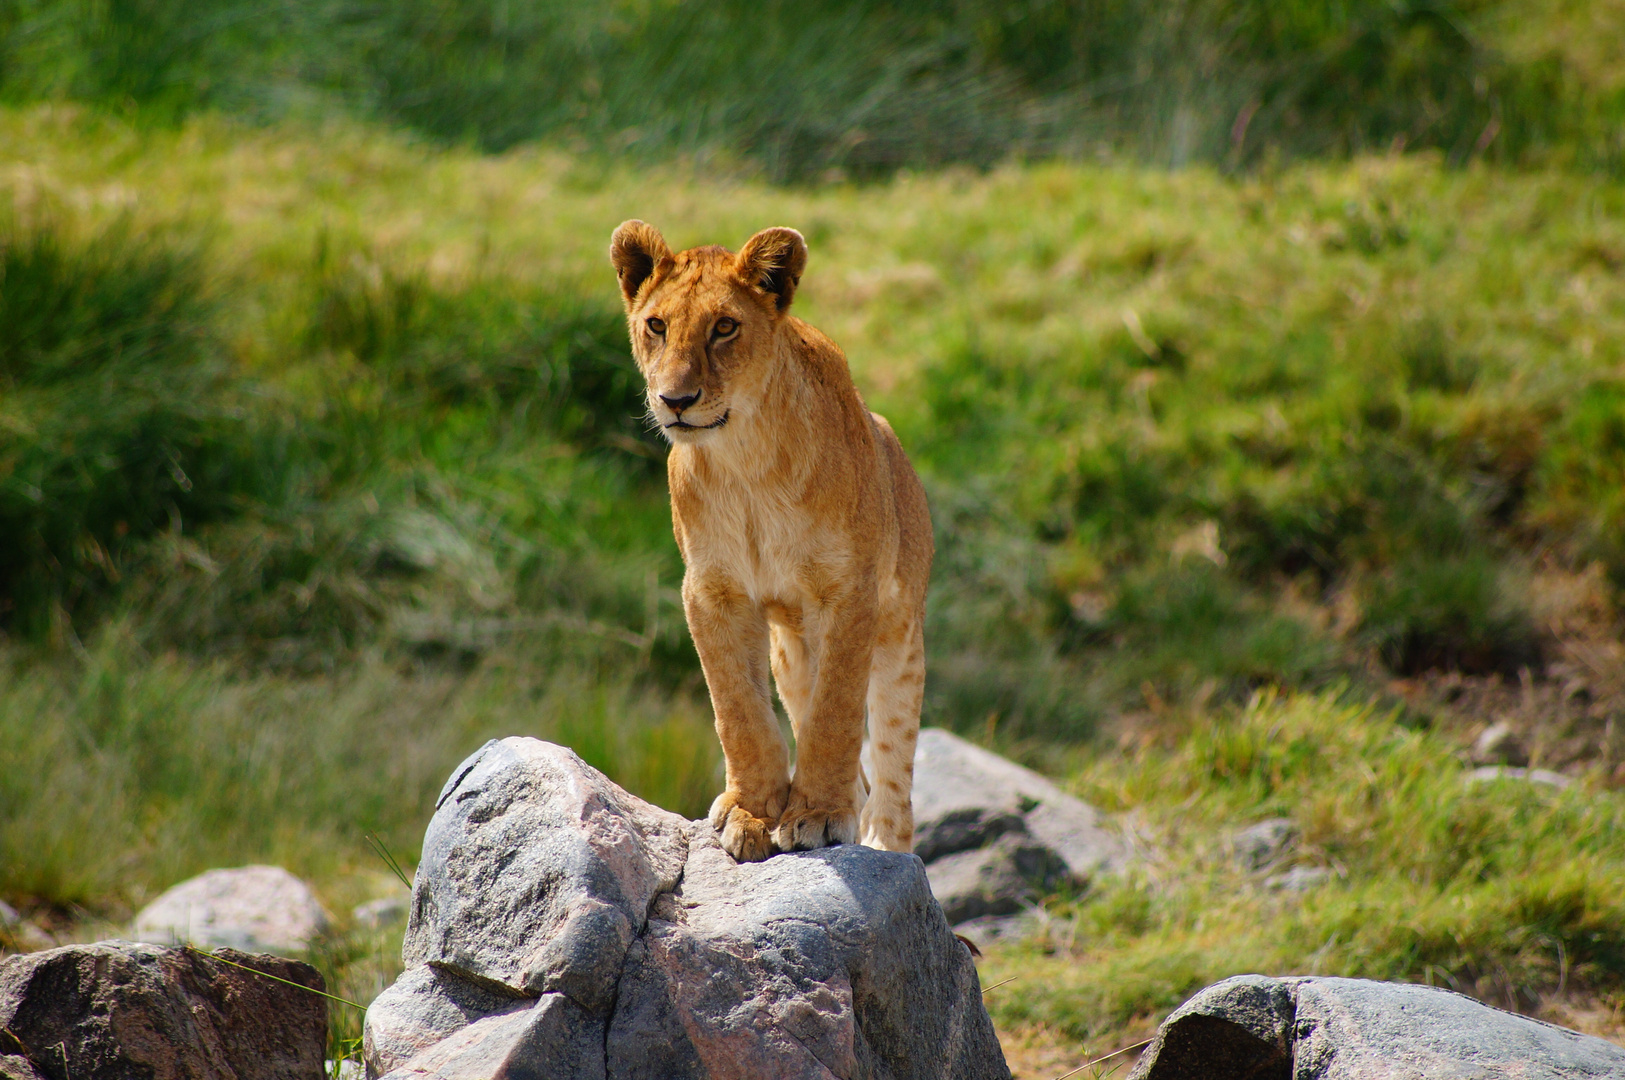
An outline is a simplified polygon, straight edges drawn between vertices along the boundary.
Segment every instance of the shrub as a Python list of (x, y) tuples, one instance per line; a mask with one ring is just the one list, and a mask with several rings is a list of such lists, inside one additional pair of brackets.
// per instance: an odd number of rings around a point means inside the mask
[(1407, 676), (1431, 669), (1450, 669), (1477, 674), (1501, 673), (1514, 676), (1523, 667), (1538, 667), (1541, 657), (1541, 640), (1523, 599), (1507, 586), (1507, 570), (1485, 555), (1436, 558), (1417, 555), (1402, 562), (1373, 582), (1362, 615), (1361, 631), (1391, 669)]

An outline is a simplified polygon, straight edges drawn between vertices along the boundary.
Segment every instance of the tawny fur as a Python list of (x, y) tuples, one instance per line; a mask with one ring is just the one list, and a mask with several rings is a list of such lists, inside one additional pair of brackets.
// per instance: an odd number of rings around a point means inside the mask
[[(762, 860), (777, 852), (855, 841), (896, 852), (913, 847), (912, 768), (924, 682), (923, 615), (934, 543), (924, 492), (888, 422), (866, 409), (838, 346), (787, 311), (806, 262), (806, 243), (794, 229), (767, 229), (753, 237), (737, 255), (717, 245), (673, 253), (653, 226), (630, 220), (615, 230), (610, 250), (627, 310), (633, 353), (646, 380), (650, 413), (672, 443), (668, 464), (674, 531), (687, 569), (682, 591), (688, 623), (706, 677), (726, 764), (726, 786), (710, 811), (723, 845), (738, 861)], [(773, 710), (768, 681), (771, 670), (797, 746), (794, 771)], [(874, 776), (869, 786), (858, 762), (867, 714)]]

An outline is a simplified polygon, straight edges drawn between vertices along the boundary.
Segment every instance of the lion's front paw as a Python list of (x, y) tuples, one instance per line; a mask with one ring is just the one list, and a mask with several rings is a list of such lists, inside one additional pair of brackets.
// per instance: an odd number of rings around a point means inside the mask
[(709, 817), (711, 825), (717, 830), (722, 847), (738, 862), (763, 861), (780, 851), (773, 841), (773, 823), (749, 812), (739, 805), (739, 796), (733, 792), (724, 792), (714, 801)]
[(858, 837), (859, 817), (857, 808), (852, 806), (808, 806), (792, 792), (790, 807), (780, 818), (773, 837), (781, 851), (808, 850), (841, 843), (854, 843)]

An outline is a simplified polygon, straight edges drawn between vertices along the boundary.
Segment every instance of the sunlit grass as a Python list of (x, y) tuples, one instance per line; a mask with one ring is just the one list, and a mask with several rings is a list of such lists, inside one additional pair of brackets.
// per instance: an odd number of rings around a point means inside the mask
[(627, 681), (639, 662), (626, 645), (582, 646), (566, 634), (532, 633), (508, 644), (471, 675), (453, 663), (364, 657), (338, 674), (300, 679), (237, 673), (226, 663), (206, 664), (146, 653), (120, 633), (109, 633), (83, 657), (48, 658), (12, 650), (0, 675), (0, 777), (0, 892), (21, 901), (80, 906), (118, 919), (169, 885), (212, 866), (271, 861), (322, 884), (336, 898), (358, 903), (346, 881), (374, 882), (385, 870), (364, 839), (371, 832), (411, 867), (437, 791), (456, 764), (490, 738), (527, 734), (568, 745), (634, 792), (691, 817), (704, 812), (719, 783), (719, 754), (707, 714), (689, 695), (652, 694)]
[[(1042, 932), (1026, 944), (994, 948), (981, 973), (985, 984), (1015, 978), (988, 997), (995, 1020), (1004, 1026), (1062, 1032), (1086, 1046), (1111, 1048), (1132, 1041), (1151, 1019), (1213, 981), (1238, 973), (1337, 975), (1446, 985), (1503, 1008), (1538, 1014), (1565, 1006), (1565, 995), (1595, 995), (1605, 1013), (1625, 1006), (1625, 910), (1625, 797), (1583, 782), (1565, 791), (1519, 782), (1470, 783), (1451, 741), (1397, 725), (1395, 715), (1329, 696), (1263, 696), (1238, 711), (1189, 718), (1166, 743), (1125, 755), (1094, 755), (1073, 777), (1072, 788), (1087, 800), (1128, 814), (1149, 854), (1145, 865), (1122, 878), (1100, 880), (1080, 899), (1048, 902)], [(1264, 818), (1290, 818), (1299, 833), (1278, 863), (1254, 872), (1238, 862), (1223, 841), (1227, 833)], [(1327, 880), (1301, 893), (1269, 888), (1267, 879), (1294, 866), (1323, 867)]]

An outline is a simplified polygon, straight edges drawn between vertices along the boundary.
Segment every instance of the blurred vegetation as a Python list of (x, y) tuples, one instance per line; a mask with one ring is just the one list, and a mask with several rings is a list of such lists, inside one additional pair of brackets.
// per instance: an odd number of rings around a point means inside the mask
[(0, 6), (0, 97), (17, 102), (46, 98), (106, 103), (165, 122), (204, 108), (269, 119), (343, 111), (408, 127), (437, 139), (499, 150), (537, 137), (622, 152), (712, 154), (749, 161), (775, 179), (808, 179), (836, 169), (862, 176), (907, 167), (1119, 152), (1174, 165), (1200, 160), (1241, 166), (1273, 158), (1406, 147), (1441, 149), (1457, 162), (1482, 154), (1503, 161), (1574, 160), (1615, 171), (1625, 159), (1625, 88), (1615, 76), (1622, 11), (1612, 1), (1538, 5), (1517, 0), (1366, 0), (1337, 4), (1243, 0), (1021, 0), (1014, 2), (852, 0), (809, 7), (780, 0), (598, 4), (328, 0), (268, 4), (231, 0), (8, 0)]
[[(703, 684), (683, 623), (659, 443), (647, 433), (604, 247), (620, 219), (654, 220), (677, 245), (740, 241), (773, 222), (802, 228), (813, 254), (796, 310), (845, 346), (861, 389), (895, 425), (929, 489), (937, 532), (925, 718), (1072, 777), (1086, 798), (1139, 816), (1161, 854), (1146, 876), (1052, 902), (1048, 942), (993, 957), (1026, 979), (995, 1001), (1001, 1023), (1092, 1041), (1124, 1039), (1203, 981), (1248, 968), (1435, 980), (1539, 1012), (1565, 987), (1620, 1002), (1618, 736), (1602, 734), (1570, 770), (1585, 781), (1562, 797), (1469, 786), (1426, 701), (1390, 708), (1405, 685), (1560, 687), (1612, 726), (1625, 693), (1617, 600), (1625, 581), (1625, 212), (1618, 4), (1301, 5), (955, 4), (481, 6), (0, 2), (0, 276), (0, 896), (61, 933), (124, 917), (162, 888), (212, 865), (274, 860), (316, 880), (342, 927), (321, 960), (342, 992), (366, 999), (392, 977), (392, 932), (345, 926), (343, 908), (393, 889), (361, 837), (371, 831), (409, 862), (441, 780), (486, 737), (528, 733), (565, 742), (635, 792), (696, 816), (720, 783)], [(1203, 847), (1219, 828), (1274, 814), (1292, 817), (1305, 837), (1295, 859), (1333, 872), (1333, 884), (1301, 901), (1260, 887)]]
[[(1526, 580), (1539, 566), (1600, 563), (1624, 581), (1615, 356), (1623, 290), (1605, 255), (1621, 227), (1618, 189), (1597, 188), (1530, 239), (1527, 214), (1557, 215), (1572, 183), (1559, 175), (1498, 184), (1513, 202), (1481, 210), (1483, 176), (1452, 178), (1433, 165), (1372, 164), (1359, 174), (1291, 173), (1235, 187), (1193, 175), (1173, 186), (1199, 190), (1210, 217), (1193, 222), (1165, 203), (1189, 196), (1130, 173), (1014, 172), (987, 181), (988, 202), (945, 181), (860, 190), (879, 204), (927, 202), (938, 214), (880, 235), (882, 267), (838, 263), (809, 281), (808, 315), (845, 310), (853, 356), (893, 384), (875, 400), (901, 430), (933, 495), (940, 549), (932, 606), (929, 719), (1019, 740), (1086, 737), (1103, 717), (1156, 700), (1240, 700), (1257, 687), (1441, 670), (1510, 676), (1540, 667), (1551, 637), (1534, 616)], [(5, 417), (0, 515), (9, 549), (0, 621), (18, 640), (69, 643), (123, 609), (143, 647), (243, 658), (297, 671), (330, 670), (372, 643), (471, 662), (506, 639), (563, 620), (618, 642), (666, 689), (698, 681), (674, 593), (681, 568), (670, 540), (658, 448), (638, 417), (638, 387), (611, 296), (476, 264), (437, 279), (431, 264), (313, 221), (302, 252), (285, 238), (221, 261), (232, 239), (134, 224), (126, 211), (69, 227), (54, 209), (16, 216), (3, 250)], [(879, 361), (906, 334), (917, 354)], [(1524, 270), (1496, 275), (1485, 264), (1516, 258)]]

